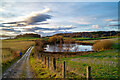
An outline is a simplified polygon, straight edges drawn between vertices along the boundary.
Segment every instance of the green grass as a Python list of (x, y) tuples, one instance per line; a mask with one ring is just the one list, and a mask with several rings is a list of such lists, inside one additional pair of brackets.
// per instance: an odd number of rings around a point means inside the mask
[(41, 60), (39, 60), (36, 56), (35, 58), (34, 51), (34, 47), (31, 52), (30, 59), (29, 61), (32, 69), (34, 73), (33, 77), (34, 75), (34, 78), (50, 78), (54, 75), (56, 75), (54, 73), (50, 73), (50, 72), (44, 64), (42, 64)]
[(51, 72), (41, 61), (41, 60), (36, 57), (33, 56), (34, 52), (34, 49), (33, 49), (30, 56), (30, 64), (32, 69), (34, 73), (34, 78), (55, 78), (56, 76), (55, 77), (56, 73)]
[[(91, 40), (95, 40), (104, 39), (117, 38), (119, 37), (111, 36), (113, 37), (105, 37), (93, 38), (87, 38), (79, 37), (78, 38), (76, 37), (71, 39), (74, 39), (78, 41)], [(67, 39), (65, 36), (64, 39)]]
[(118, 43), (114, 43), (116, 44), (113, 44), (112, 48), (115, 49), (119, 49), (120, 44)]
[(45, 38), (41, 38), (42, 40), (46, 40), (46, 41), (50, 38), (46, 37)]
[(56, 74), (53, 73), (49, 73), (51, 72), (46, 68), (44, 64), (41, 63), (41, 61), (32, 57), (30, 57), (30, 63), (33, 70), (36, 75), (35, 74), (34, 78), (53, 78), (51, 77)]
[(118, 69), (119, 71), (118, 67), (117, 62), (118, 64), (118, 59), (120, 56), (118, 56), (118, 49), (116, 47), (117, 45), (112, 46), (115, 48), (111, 50), (108, 50), (99, 52), (95, 52), (87, 55), (79, 56), (64, 58), (58, 59), (58, 61), (56, 62), (62, 63), (60, 62), (66, 61), (66, 67), (69, 71), (73, 71), (75, 73), (81, 74), (83, 78), (84, 77), (86, 76), (86, 68), (87, 66), (91, 66), (91, 74), (92, 78), (115, 78), (113, 79), (118, 78), (119, 74), (118, 76)]

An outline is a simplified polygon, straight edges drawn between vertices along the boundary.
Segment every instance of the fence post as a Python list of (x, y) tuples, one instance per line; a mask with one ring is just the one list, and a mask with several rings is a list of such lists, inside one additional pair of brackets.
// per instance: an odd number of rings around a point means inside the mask
[(63, 78), (65, 78), (65, 60), (63, 63)]
[(41, 60), (42, 58), (42, 63), (44, 61), (44, 57), (43, 54)]
[(37, 58), (39, 59), (39, 54), (37, 54)]
[(39, 54), (39, 58), (41, 58), (41, 54)]
[(49, 56), (48, 58), (48, 69), (49, 67)]
[(42, 55), (41, 53), (41, 57), (42, 59)]
[(55, 72), (56, 68), (56, 61), (54, 57), (53, 59), (53, 69)]
[(86, 71), (87, 69), (86, 73), (87, 71), (86, 76), (87, 80), (90, 80), (91, 78), (91, 67), (89, 66), (88, 65)]
[(43, 61), (42, 57), (42, 53), (41, 56), (41, 63)]
[(45, 66), (46, 64), (46, 55), (45, 57)]

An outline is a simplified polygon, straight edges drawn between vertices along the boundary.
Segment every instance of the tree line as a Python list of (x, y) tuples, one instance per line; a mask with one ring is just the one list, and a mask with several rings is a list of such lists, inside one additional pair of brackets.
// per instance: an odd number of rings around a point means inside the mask
[(31, 37), (40, 38), (42, 36), (38, 34), (29, 33), (25, 33), (27, 34), (21, 34), (16, 36), (15, 38), (26, 37)]
[[(68, 33), (64, 33), (54, 34), (57, 36), (70, 37), (77, 37), (90, 38), (94, 38), (103, 37), (114, 36), (118, 36), (120, 34), (119, 31), (98, 31), (96, 32), (82, 32)], [(54, 35), (53, 34), (53, 36), (54, 36)]]

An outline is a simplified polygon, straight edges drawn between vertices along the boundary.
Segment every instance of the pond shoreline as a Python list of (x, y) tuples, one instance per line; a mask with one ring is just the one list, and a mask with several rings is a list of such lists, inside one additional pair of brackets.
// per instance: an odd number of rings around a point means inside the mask
[(87, 51), (85, 52), (41, 52), (40, 51), (39, 56), (42, 55), (40, 56), (45, 57), (43, 56), (50, 57), (48, 56), (53, 57), (57, 59), (60, 58), (65, 58), (70, 57), (81, 56), (91, 54), (95, 52), (96, 51)]
[(82, 54), (81, 55), (85, 54), (89, 53), (87, 54), (92, 53), (96, 51), (85, 51), (73, 52), (50, 52), (46, 51), (48, 52), (42, 52), (45, 54), (61, 54), (72, 55), (76, 55), (80, 54), (78, 55)]
[[(85, 42), (81, 41), (78, 41), (70, 43), (72, 44), (76, 44), (85, 45), (89, 45), (93, 46), (94, 43)], [(53, 45), (55, 44), (47, 43), (45, 44), (48, 45)], [(57, 44), (59, 44), (58, 42)]]

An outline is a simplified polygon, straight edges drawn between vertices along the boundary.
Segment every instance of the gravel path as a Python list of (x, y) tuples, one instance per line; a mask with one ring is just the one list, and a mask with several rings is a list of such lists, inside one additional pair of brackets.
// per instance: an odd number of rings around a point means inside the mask
[[(32, 72), (30, 71), (30, 65), (29, 65), (29, 57), (32, 50), (33, 49), (33, 46), (32, 46), (26, 51), (26, 53), (22, 56), (22, 58), (21, 58), (15, 63), (11, 66), (3, 73), (2, 78), (23, 78), (21, 76), (23, 74), (23, 71), (25, 75), (26, 78), (32, 78)], [(25, 69), (24, 68), (25, 68)], [(25, 71), (24, 71), (25, 70)]]

